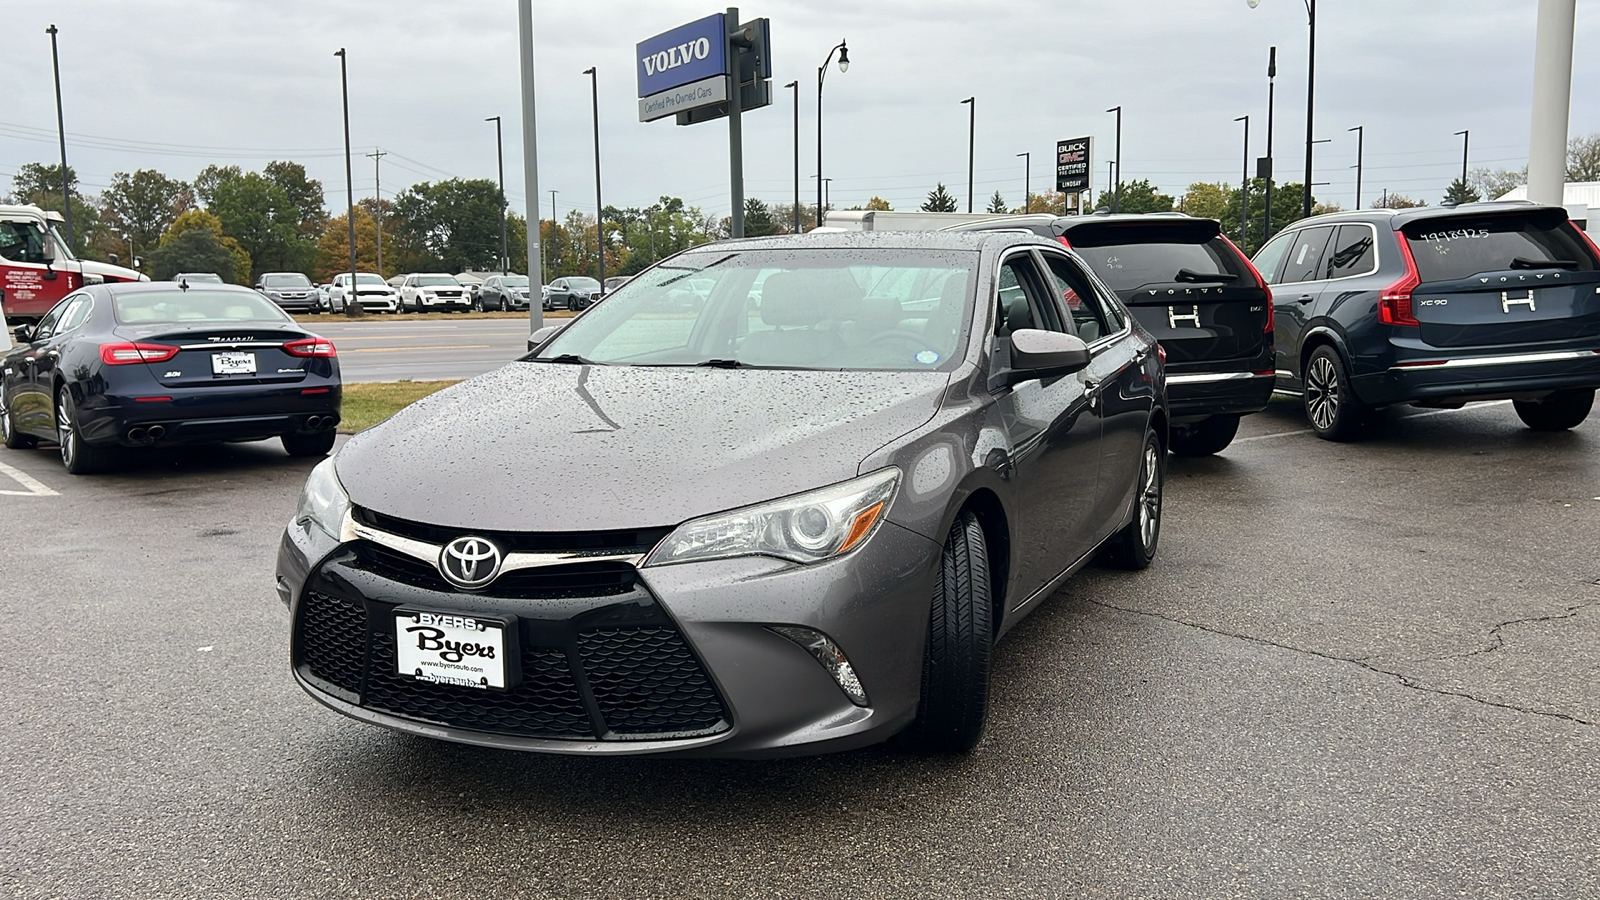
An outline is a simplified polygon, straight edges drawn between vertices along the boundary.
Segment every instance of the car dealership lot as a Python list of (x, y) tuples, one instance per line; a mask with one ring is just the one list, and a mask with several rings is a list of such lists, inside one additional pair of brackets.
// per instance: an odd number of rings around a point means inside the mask
[(421, 320), (387, 317), (366, 321), (343, 321), (337, 316), (309, 323), (305, 327), (334, 341), (338, 350), (341, 370), (345, 382), (464, 379), (488, 372), (527, 352), (526, 341), (530, 330), (526, 319), (462, 319), (458, 321)]
[(970, 757), (925, 760), (885, 748), (823, 758), (754, 762), (549, 758), (446, 745), (366, 727), (323, 709), (294, 686), (287, 667), (287, 614), (271, 588), (275, 544), (309, 466), (269, 442), (152, 454), (114, 475), (71, 479), (51, 452), (0, 452), (0, 501), (8, 649), (0, 658), (7, 739), (0, 754), (0, 888), (17, 896), (456, 896), (476, 890), (500, 896), (1443, 896), (1588, 896), (1600, 892), (1600, 661), (1600, 557), (1600, 423), (1553, 435), (1527, 432), (1505, 403), (1452, 412), (1403, 410), (1377, 439), (1349, 446), (1316, 440), (1292, 401), (1243, 420), (1238, 441), (1216, 459), (1172, 460), (1159, 558), (1142, 574), (1089, 569), (1000, 643), (989, 732)]

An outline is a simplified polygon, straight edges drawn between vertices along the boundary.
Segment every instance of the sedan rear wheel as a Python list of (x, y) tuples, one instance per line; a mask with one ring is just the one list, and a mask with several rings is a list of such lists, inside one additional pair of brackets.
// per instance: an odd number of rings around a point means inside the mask
[(1125, 569), (1140, 570), (1149, 566), (1155, 556), (1160, 534), (1164, 484), (1164, 455), (1157, 434), (1150, 429), (1146, 435), (1134, 501), (1134, 510), (1130, 523), (1107, 544), (1106, 559), (1112, 564)]
[(32, 436), (18, 432), (15, 428), (8, 406), (4, 401), (0, 399), (0, 440), (3, 440), (4, 446), (11, 449), (28, 449), (36, 446), (37, 439)]
[(1516, 413), (1529, 428), (1536, 431), (1562, 431), (1572, 429), (1586, 420), (1592, 408), (1596, 391), (1592, 389), (1573, 389), (1553, 392), (1541, 401), (1526, 401), (1518, 400), (1513, 402)]
[(111, 453), (108, 449), (95, 446), (84, 441), (77, 423), (76, 411), (69, 389), (63, 385), (58, 394), (57, 408), (58, 439), (63, 463), (68, 472), (75, 475), (91, 474), (103, 471), (108, 467), (111, 460)]
[(993, 638), (992, 601), (985, 537), (977, 518), (970, 512), (962, 512), (951, 526), (943, 550), (932, 602), (923, 663), (921, 692), (917, 718), (901, 738), (912, 749), (930, 753), (961, 753), (977, 745), (983, 731), (988, 702)]
[(1304, 403), (1307, 418), (1318, 437), (1328, 440), (1341, 442), (1355, 440), (1365, 436), (1371, 424), (1370, 409), (1353, 392), (1343, 361), (1336, 349), (1325, 345), (1315, 349), (1306, 367)]

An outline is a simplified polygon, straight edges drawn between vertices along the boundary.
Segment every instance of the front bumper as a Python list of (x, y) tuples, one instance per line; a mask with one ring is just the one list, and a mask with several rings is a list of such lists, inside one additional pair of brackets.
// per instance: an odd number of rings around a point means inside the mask
[[(571, 588), (556, 596), (507, 597), (464, 593), (427, 580), (426, 570), (397, 578), (367, 541), (337, 542), (315, 527), (295, 522), (286, 529), (278, 560), (278, 592), (290, 608), (292, 668), (297, 682), (319, 702), (347, 716), (396, 730), (460, 742), (510, 749), (584, 755), (657, 754), (756, 757), (832, 752), (881, 742), (900, 730), (915, 716), (929, 603), (940, 553), (935, 542), (889, 523), (859, 552), (809, 568), (766, 558), (741, 558), (627, 571), (605, 591)], [(442, 611), (516, 616), (524, 681), (514, 696), (402, 679), (392, 673), (392, 609), (402, 604)], [(844, 650), (866, 689), (870, 706), (856, 706), (807, 651), (767, 626), (798, 625), (822, 631)], [(343, 609), (345, 634), (342, 675), (313, 660), (332, 627), (328, 608)]]
[(1366, 404), (1381, 405), (1410, 402), (1462, 402), (1539, 396), (1556, 390), (1600, 388), (1600, 350), (1581, 349), (1513, 352), (1454, 357), (1425, 364), (1397, 365), (1379, 372), (1357, 376), (1351, 381), (1355, 392)]

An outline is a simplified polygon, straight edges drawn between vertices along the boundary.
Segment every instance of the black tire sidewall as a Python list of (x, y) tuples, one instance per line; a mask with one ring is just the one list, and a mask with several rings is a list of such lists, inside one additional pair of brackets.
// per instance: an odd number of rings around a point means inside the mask
[(929, 753), (959, 753), (969, 751), (981, 738), (987, 713), (993, 648), (993, 594), (984, 531), (971, 511), (963, 511), (951, 525), (941, 556), (930, 608), (917, 719), (902, 737), (911, 748)]

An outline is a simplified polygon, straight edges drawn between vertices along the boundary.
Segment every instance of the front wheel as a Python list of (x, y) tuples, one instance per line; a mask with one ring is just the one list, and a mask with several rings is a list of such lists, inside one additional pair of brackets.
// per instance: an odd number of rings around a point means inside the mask
[(1147, 431), (1143, 450), (1132, 519), (1107, 545), (1106, 559), (1114, 565), (1131, 570), (1140, 570), (1148, 567), (1154, 558), (1159, 540), (1164, 483), (1164, 455), (1156, 432)]
[(1352, 389), (1344, 363), (1337, 350), (1324, 344), (1314, 351), (1306, 367), (1304, 405), (1307, 417), (1317, 436), (1326, 440), (1344, 442), (1363, 438), (1370, 428), (1373, 420), (1370, 408), (1357, 397)]
[(1519, 418), (1531, 429), (1537, 431), (1564, 431), (1575, 427), (1585, 421), (1593, 406), (1595, 391), (1591, 389), (1572, 389), (1553, 392), (1541, 401), (1513, 401), (1514, 408)]
[(310, 435), (292, 434), (282, 435), (281, 440), (285, 450), (290, 456), (299, 457), (325, 456), (332, 450), (336, 437), (336, 431), (331, 430)]
[(924, 655), (920, 698), (916, 721), (901, 735), (902, 741), (913, 749), (929, 753), (963, 753), (973, 748), (982, 736), (988, 704), (993, 637), (992, 598), (984, 532), (972, 512), (962, 512), (952, 524), (942, 551), (937, 581), (933, 595)]
[(63, 465), (70, 474), (81, 475), (97, 473), (109, 468), (112, 455), (110, 450), (92, 445), (84, 441), (78, 427), (75, 407), (69, 389), (63, 385), (58, 394), (57, 408), (58, 438)]
[(1172, 428), (1170, 436), (1171, 449), (1174, 454), (1181, 456), (1203, 456), (1215, 454), (1226, 448), (1235, 438), (1239, 423), (1239, 415), (1217, 415), (1198, 422)]

